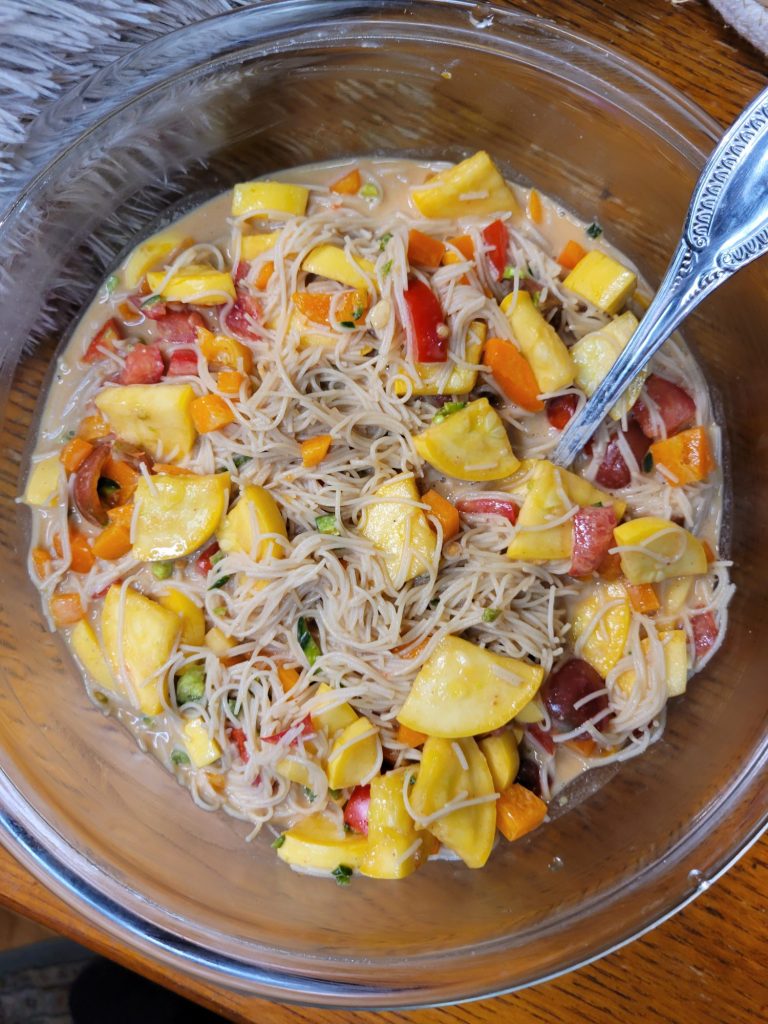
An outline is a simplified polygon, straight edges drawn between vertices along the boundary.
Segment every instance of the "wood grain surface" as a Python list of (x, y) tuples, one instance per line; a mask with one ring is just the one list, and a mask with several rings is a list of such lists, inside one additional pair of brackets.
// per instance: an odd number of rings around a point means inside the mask
[[(432, 1024), (478, 1024), (495, 1021), (613, 1024), (633, 1021), (708, 1024), (751, 1024), (768, 1019), (768, 978), (765, 967), (768, 932), (768, 839), (764, 838), (722, 879), (679, 914), (643, 938), (584, 969), (535, 988), (498, 999), (436, 1010), (374, 1013), (334, 1012), (284, 1006), (251, 999), (206, 985), (137, 955), (80, 919), (0, 848), (0, 902), (218, 1011), (227, 1020), (252, 1024), (389, 1024), (403, 1020)], [(664, 0), (517, 0), (509, 5), (580, 30), (622, 51), (654, 70), (725, 125), (765, 83), (766, 59), (735, 34), (703, 0), (675, 3)]]

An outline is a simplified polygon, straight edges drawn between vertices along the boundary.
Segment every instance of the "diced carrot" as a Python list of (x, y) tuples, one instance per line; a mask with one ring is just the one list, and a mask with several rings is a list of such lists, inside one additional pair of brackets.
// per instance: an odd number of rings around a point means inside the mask
[[(474, 247), (474, 243), (472, 237), (467, 235), (453, 237), (448, 239), (448, 244), (457, 249), (466, 260), (470, 260), (474, 259), (475, 252)], [(448, 262), (447, 257), (451, 255), (450, 251), (445, 253), (446, 258), (445, 262)]]
[(248, 382), (248, 378), (243, 374), (238, 371), (232, 370), (218, 372), (217, 379), (217, 385), (220, 391), (228, 395), (240, 396), (241, 391), (241, 385)]
[(91, 442), (102, 438), (108, 435), (111, 431), (108, 423), (98, 415), (91, 415), (85, 417), (81, 422), (78, 429), (78, 435), (86, 441)]
[(433, 269), (439, 267), (447, 249), (444, 243), (416, 229), (409, 230), (407, 256), (409, 263)]
[(59, 627), (74, 625), (83, 618), (85, 613), (78, 593), (61, 593), (53, 596), (50, 603), (50, 608), (55, 624)]
[(398, 728), (396, 736), (397, 740), (409, 747), (417, 748), (425, 743), (427, 735), (421, 732), (412, 729), (398, 722)]
[(717, 560), (717, 556), (715, 552), (707, 540), (702, 540), (702, 545), (704, 549), (707, 562), (710, 564)]
[(143, 321), (144, 316), (140, 309), (134, 303), (127, 301), (123, 301), (117, 307), (117, 312), (121, 320), (126, 327), (135, 326)]
[(607, 581), (616, 581), (621, 575), (621, 563), (620, 556), (618, 552), (607, 553), (602, 560), (597, 570), (601, 578)]
[(195, 427), (199, 433), (205, 433), (217, 430), (235, 421), (235, 414), (225, 400), (216, 394), (209, 394), (202, 397), (196, 398), (190, 403), (190, 412)]
[[(294, 304), (299, 312), (313, 322), (331, 326), (331, 310), (333, 301), (335, 297), (333, 293), (304, 291), (294, 293), (292, 297)], [(346, 322), (359, 323), (364, 317), (368, 307), (368, 294), (363, 290), (345, 291), (337, 301), (334, 313), (334, 325)]]
[(275, 265), (273, 261), (267, 260), (261, 266), (255, 280), (255, 285), (257, 289), (264, 290), (268, 285), (274, 271)]
[(569, 240), (565, 245), (558, 256), (557, 261), (562, 267), (569, 270), (573, 269), (582, 258), (586, 255), (586, 251), (580, 244), (573, 240)]
[(343, 176), (330, 186), (330, 190), (337, 194), (350, 195), (354, 195), (360, 190), (362, 183), (362, 178), (359, 170), (356, 168)]
[(75, 437), (67, 443), (61, 451), (59, 457), (68, 475), (75, 472), (86, 458), (93, 450), (93, 445), (80, 437)]
[[(89, 542), (86, 536), (70, 527), (69, 532), (69, 537), (71, 557), (70, 567), (74, 572), (83, 573), (88, 573), (95, 563), (95, 558)], [(56, 534), (53, 539), (53, 546), (57, 556), (62, 557), (63, 551), (60, 535)]]
[(536, 189), (531, 189), (529, 193), (527, 208), (528, 215), (531, 221), (536, 224), (541, 223), (543, 216), (543, 209), (540, 196)]
[(706, 478), (716, 466), (707, 429), (702, 426), (696, 426), (663, 440), (657, 441), (651, 445), (649, 450), (656, 468), (662, 467), (667, 472), (662, 474), (666, 483), (672, 486), (682, 486), (689, 483), (698, 482)]
[(593, 757), (598, 747), (595, 740), (590, 737), (582, 737), (565, 741), (565, 745), (581, 755), (585, 757)]
[(141, 473), (128, 463), (110, 456), (104, 464), (101, 475), (117, 483), (120, 491), (118, 504), (124, 504), (131, 499), (137, 485)]
[(33, 563), (37, 577), (41, 580), (46, 579), (51, 570), (52, 556), (46, 549), (39, 547), (35, 547), (31, 554)]
[(489, 338), (484, 349), (483, 362), (491, 369), (495, 383), (509, 399), (528, 411), (535, 412), (544, 409), (544, 403), (538, 398), (539, 388), (532, 370), (527, 360), (511, 342), (498, 338)]
[(196, 331), (198, 341), (202, 355), (209, 362), (235, 370), (241, 370), (247, 374), (251, 372), (253, 365), (253, 356), (251, 350), (235, 339), (223, 334), (215, 334), (202, 327), (198, 327)]
[(628, 584), (627, 589), (628, 595), (633, 609), (640, 614), (648, 614), (656, 611), (660, 608), (660, 603), (653, 584), (647, 583), (635, 585)]
[(460, 519), (458, 511), (452, 503), (433, 490), (428, 490), (422, 497), (422, 501), (428, 505), (431, 513), (440, 523), (442, 527), (444, 540), (450, 539), (459, 532), (460, 524)]
[(154, 463), (152, 469), (153, 474), (160, 474), (182, 476), (196, 475), (193, 470), (173, 464)]
[(300, 443), (301, 454), (303, 465), (308, 468), (318, 465), (326, 457), (331, 445), (331, 435), (319, 435), (305, 440)]
[(110, 523), (95, 539), (91, 546), (93, 554), (98, 558), (109, 560), (115, 560), (127, 554), (131, 550), (130, 529), (117, 523)]
[(497, 827), (503, 836), (510, 841), (517, 840), (539, 826), (547, 814), (547, 804), (530, 790), (519, 784), (515, 783), (502, 792), (496, 804)]
[(206, 773), (206, 778), (208, 783), (214, 791), (220, 794), (224, 792), (226, 788), (227, 776), (222, 773)]
[(128, 530), (130, 530), (135, 505), (131, 504), (126, 504), (113, 508), (107, 510), (107, 515), (111, 523), (121, 526)]
[(393, 648), (392, 653), (408, 660), (415, 659), (426, 647), (431, 639), (431, 636), (427, 636), (414, 646), (412, 642)]
[(294, 668), (278, 663), (277, 668), (277, 673), (283, 688), (284, 692), (288, 692), (298, 681), (300, 677), (298, 671)]

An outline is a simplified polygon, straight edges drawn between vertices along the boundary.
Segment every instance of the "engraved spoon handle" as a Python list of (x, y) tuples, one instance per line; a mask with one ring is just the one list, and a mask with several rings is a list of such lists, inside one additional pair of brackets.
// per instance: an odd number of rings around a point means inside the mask
[(567, 467), (581, 451), (611, 408), (664, 342), (701, 300), (739, 269), (768, 250), (768, 92), (766, 88), (743, 112), (725, 134), (708, 161), (694, 191), (680, 242), (659, 288), (638, 328), (608, 374), (579, 413), (571, 419), (552, 456), (556, 463)]

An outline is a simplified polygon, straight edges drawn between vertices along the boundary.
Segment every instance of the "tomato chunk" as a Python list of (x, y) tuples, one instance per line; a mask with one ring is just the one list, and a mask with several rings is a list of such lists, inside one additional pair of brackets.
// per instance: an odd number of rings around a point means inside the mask
[(197, 375), (198, 367), (198, 358), (195, 349), (181, 348), (173, 351), (170, 356), (168, 367), (166, 373), (167, 377)]
[(483, 240), (488, 248), (486, 256), (491, 266), (495, 280), (501, 280), (506, 266), (509, 237), (506, 225), (502, 220), (495, 220), (482, 231)]
[(182, 344), (187, 345), (194, 344), (197, 338), (197, 327), (205, 327), (205, 321), (201, 314), (195, 311), (167, 312), (158, 321), (157, 326), (158, 334), (162, 340), (171, 344)]
[[(631, 480), (631, 472), (621, 451), (616, 434), (608, 443), (603, 459), (596, 475), (596, 481), (600, 486), (608, 488), (620, 488), (628, 485)], [(629, 423), (628, 428), (623, 434), (638, 464), (642, 468), (643, 462), (649, 446), (649, 440), (635, 421)]]
[(568, 423), (575, 413), (578, 405), (578, 396), (574, 394), (566, 394), (557, 396), (546, 401), (546, 410), (547, 418), (551, 426), (559, 430), (564, 430)]
[(573, 542), (572, 563), (568, 574), (577, 577), (584, 576), (598, 569), (607, 553), (614, 543), (613, 531), (617, 524), (616, 514), (613, 506), (607, 507), (592, 507), (579, 509), (573, 517)]
[(693, 634), (696, 657), (700, 658), (714, 646), (718, 638), (718, 628), (713, 612), (705, 612), (698, 614), (692, 615), (690, 621)]
[(81, 361), (86, 364), (90, 364), (104, 358), (105, 352), (114, 352), (114, 342), (123, 339), (122, 327), (116, 319), (112, 318), (105, 322), (92, 339)]
[(368, 836), (368, 823), (370, 800), (370, 785), (362, 786), (358, 785), (352, 791), (344, 810), (344, 822), (357, 833)]
[[(540, 694), (554, 722), (568, 730), (578, 727), (609, 707), (607, 692), (598, 693), (605, 688), (605, 684), (595, 669), (582, 659), (575, 658), (566, 662), (548, 677), (541, 689)], [(582, 704), (586, 697), (592, 698)]]
[(127, 356), (118, 382), (123, 385), (146, 384), (158, 383), (163, 377), (165, 369), (161, 351), (157, 346), (152, 346), (137, 345)]
[(519, 506), (514, 502), (492, 497), (473, 497), (459, 500), (456, 504), (458, 511), (465, 514), (485, 514), (502, 516), (514, 525), (516, 523), (519, 512)]
[(261, 313), (261, 307), (258, 301), (244, 292), (240, 292), (236, 301), (225, 317), (225, 324), (228, 330), (239, 337), (251, 340), (258, 340), (258, 334), (254, 328), (254, 322), (259, 320)]
[(230, 738), (236, 745), (241, 759), (244, 763), (248, 763), (249, 757), (248, 747), (246, 734), (244, 730), (240, 728), (233, 728), (230, 732)]
[(418, 279), (411, 279), (403, 295), (407, 310), (409, 322), (406, 326), (411, 356), (414, 361), (424, 363), (439, 363), (447, 360), (449, 333), (439, 301), (434, 293), (428, 286)]
[[(643, 432), (648, 438), (657, 439), (663, 435), (658, 424), (658, 417), (662, 420), (668, 436), (676, 433), (693, 421), (696, 411), (695, 403), (691, 396), (682, 388), (665, 378), (652, 374), (645, 383), (644, 391), (634, 408), (634, 415)], [(645, 399), (646, 395), (658, 409), (658, 416), (654, 415)]]
[(301, 729), (296, 739), (300, 736), (312, 735), (315, 731), (311, 718), (308, 714), (300, 722), (269, 736), (261, 736), (262, 742), (273, 743), (279, 742), (287, 733), (295, 728), (296, 724), (301, 724)]

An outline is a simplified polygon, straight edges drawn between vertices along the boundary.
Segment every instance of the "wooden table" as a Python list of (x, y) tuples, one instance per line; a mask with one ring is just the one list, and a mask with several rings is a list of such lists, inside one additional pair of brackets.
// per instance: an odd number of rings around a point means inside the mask
[[(407, 1013), (340, 1013), (290, 1007), (253, 1000), (203, 984), (136, 955), (78, 917), (0, 849), (0, 902), (218, 1011), (232, 1021), (265, 1024), (386, 1024), (406, 1020), (440, 1024), (456, 1021), (474, 1024), (495, 1020), (604, 1024), (629, 1021), (711, 1024), (751, 1024), (768, 1018), (768, 983), (764, 966), (768, 935), (768, 838), (762, 839), (729, 874), (684, 911), (646, 937), (584, 969), (526, 992), (454, 1008)], [(512, 6), (561, 21), (631, 55), (680, 89), (724, 124), (765, 84), (765, 59), (723, 24), (721, 18), (701, 0), (673, 4), (667, 0), (517, 0)]]

